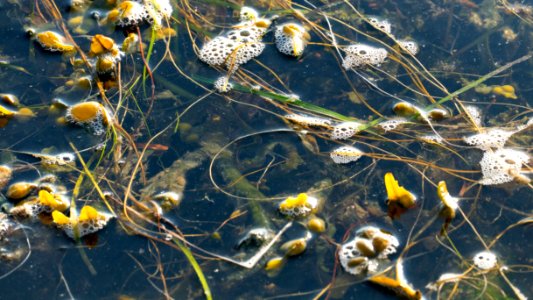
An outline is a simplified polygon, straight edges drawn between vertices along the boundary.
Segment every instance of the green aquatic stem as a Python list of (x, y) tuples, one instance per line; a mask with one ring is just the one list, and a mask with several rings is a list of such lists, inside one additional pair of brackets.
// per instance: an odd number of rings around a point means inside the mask
[[(221, 170), (221, 174), (226, 182), (236, 182), (232, 188), (240, 194), (245, 197), (250, 198), (266, 198), (254, 185), (250, 183), (234, 165), (226, 158), (221, 158), (220, 165)], [(268, 228), (270, 228), (270, 223), (268, 219), (265, 215), (263, 209), (258, 201), (248, 201), (248, 204), (252, 213), (252, 216), (256, 225)]]
[(148, 69), (150, 60), (155, 42), (155, 29), (152, 25), (151, 30), (150, 43), (148, 47), (148, 50), (146, 54), (146, 64), (144, 65), (143, 72), (143, 91), (146, 97), (146, 81), (148, 74)]
[(203, 272), (201, 268), (188, 247), (182, 244), (178, 239), (174, 238), (173, 241), (180, 249), (186, 257), (189, 262), (193, 268), (200, 282), (207, 300), (212, 300), (212, 294), (210, 288)]
[[(233, 90), (246, 93), (257, 95), (264, 98), (278, 102), (284, 104), (301, 108), (306, 110), (310, 112), (333, 118), (338, 120), (345, 121), (358, 121), (358, 119), (353, 117), (346, 116), (331, 110), (306, 102), (294, 96), (289, 95), (285, 95), (273, 92), (267, 91), (263, 91), (258, 89), (246, 87), (242, 85), (232, 82)], [(196, 76), (193, 78), (204, 83), (213, 84), (214, 80), (202, 77)]]

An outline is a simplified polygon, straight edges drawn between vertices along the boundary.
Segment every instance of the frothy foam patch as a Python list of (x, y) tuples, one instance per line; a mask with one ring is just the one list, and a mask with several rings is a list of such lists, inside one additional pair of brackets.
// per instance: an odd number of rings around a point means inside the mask
[(337, 164), (345, 164), (356, 161), (360, 159), (364, 153), (360, 150), (354, 147), (350, 146), (342, 146), (332, 151), (330, 154), (331, 159)]
[(340, 140), (344, 140), (349, 138), (353, 136), (359, 132), (359, 128), (362, 124), (358, 122), (344, 122), (335, 126), (331, 134), (332, 139)]
[(520, 175), (522, 164), (527, 164), (529, 161), (529, 155), (526, 153), (510, 149), (498, 149), (500, 150), (493, 151), (489, 150), (485, 152), (480, 162), (483, 178), (480, 180), (480, 184), (487, 185), (494, 185), (501, 184), (513, 181), (516, 176)]
[(385, 48), (378, 48), (363, 44), (354, 44), (356, 45), (351, 45), (344, 49), (347, 54), (343, 61), (343, 67), (348, 70), (355, 68), (361, 67), (367, 65), (372, 65), (377, 66), (383, 63), (387, 57), (388, 54)]

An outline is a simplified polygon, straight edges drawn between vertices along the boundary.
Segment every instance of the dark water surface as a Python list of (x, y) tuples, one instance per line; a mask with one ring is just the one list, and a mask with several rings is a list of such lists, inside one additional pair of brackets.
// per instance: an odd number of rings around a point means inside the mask
[[(208, 251), (240, 260), (251, 256), (259, 249), (253, 246), (236, 248), (238, 242), (251, 228), (266, 227), (277, 233), (289, 220), (276, 210), (281, 199), (311, 190), (322, 182), (327, 187), (316, 193), (325, 200), (325, 206), (317, 215), (328, 223), (326, 232), (309, 234), (304, 220), (296, 221), (253, 269), (246, 269), (191, 248), (215, 299), (313, 298), (348, 299), (395, 299), (394, 293), (344, 272), (336, 259), (337, 247), (364, 225), (374, 225), (393, 233), (401, 243), (390, 264), (401, 256), (408, 281), (430, 299), (437, 299), (437, 293), (425, 287), (445, 273), (469, 273), (453, 297), (460, 299), (513, 299), (517, 297), (498, 270), (484, 272), (471, 268), (473, 255), (485, 249), (480, 237), (488, 245), (509, 226), (531, 216), (532, 185), (483, 186), (474, 183), (481, 178), (479, 161), (484, 153), (463, 143), (460, 138), (474, 132), (451, 100), (444, 104), (453, 117), (433, 127), (450, 143), (438, 146), (420, 142), (416, 137), (433, 134), (432, 128), (421, 123), (387, 134), (372, 129), (347, 142), (370, 154), (351, 164), (335, 165), (328, 153), (340, 145), (322, 131), (308, 128), (306, 133), (291, 131), (291, 125), (282, 116), (288, 112), (312, 113), (305, 107), (289, 106), (249, 92), (211, 93), (211, 82), (225, 73), (200, 62), (193, 49), (238, 21), (239, 1), (171, 1), (175, 11), (169, 25), (178, 33), (168, 41), (155, 41), (149, 62), (155, 83), (154, 97), (148, 72), (144, 82), (142, 53), (126, 54), (120, 62), (120, 88), (107, 89), (105, 102), (94, 81), (91, 89), (74, 89), (65, 83), (75, 77), (70, 57), (45, 50), (27, 33), (27, 29), (61, 31), (60, 21), (54, 23), (49, 4), (55, 1), (0, 1), (0, 62), (0, 93), (16, 94), (22, 106), (33, 109), (34, 117), (13, 117), (0, 131), (0, 163), (15, 168), (11, 182), (32, 181), (49, 172), (38, 165), (39, 159), (20, 152), (38, 152), (54, 146), (52, 153), (71, 152), (73, 144), (83, 157), (117, 214), (101, 232), (75, 242), (49, 222), (16, 219), (17, 229), (7, 241), (2, 241), (2, 254), (21, 249), (22, 257), (0, 262), (0, 277), (18, 265), (28, 253), (25, 234), (31, 245), (31, 255), (16, 271), (0, 280), (0, 299), (159, 299), (167, 296), (177, 299), (204, 299), (203, 289), (190, 263), (166, 232), (178, 228), (189, 242)], [(245, 64), (231, 80), (248, 88), (259, 83), (280, 95), (297, 94), (301, 100), (364, 121), (376, 120), (379, 114), (393, 116), (391, 108), (400, 98), (423, 107), (430, 104), (429, 100), (406, 89), (394, 78), (419, 91), (404, 69), (391, 60), (379, 67), (347, 72), (341, 67), (342, 60), (330, 42), (326, 15), (341, 47), (357, 42), (377, 44), (370, 36), (393, 46), (391, 39), (363, 22), (344, 1), (293, 1), (309, 21), (311, 41), (301, 58), (286, 57), (275, 50), (273, 31), (262, 39), (268, 46), (258, 59)], [(532, 51), (533, 4), (523, 0), (524, 10), (512, 15), (504, 6), (518, 4), (505, 1), (350, 1), (361, 13), (390, 20), (395, 37), (414, 39), (421, 47), (417, 58), (450, 92)], [(466, 104), (474, 104), (481, 110), (485, 127), (515, 126), (531, 119), (532, 63), (531, 58), (483, 82), (486, 86), (513, 85), (518, 99), (470, 90), (459, 97)], [(517, 225), (490, 247), (511, 283), (526, 296), (532, 295), (530, 226)], [(116, 121), (132, 139), (123, 138), (122, 148), (115, 148), (113, 134), (95, 136), (80, 127), (57, 122), (66, 109), (49, 109), (55, 98), (70, 105), (87, 100), (102, 102), (117, 112)], [(112, 6), (96, 0), (80, 13), (69, 9), (70, 1), (56, 1), (56, 5), (73, 39), (87, 54), (93, 34), (105, 34), (120, 44), (126, 35), (120, 28), (98, 24), (92, 16), (97, 11), (103, 19)], [(182, 187), (182, 204), (162, 213), (168, 223), (149, 224), (141, 219), (157, 220), (144, 210), (142, 217), (124, 216), (124, 197), (129, 194), (127, 206), (143, 212), (131, 202), (137, 200), (150, 208), (153, 195), (177, 185)], [(392, 171), (398, 181), (418, 197), (416, 206), (394, 221), (388, 216), (383, 175)], [(439, 205), (435, 184), (444, 179), (452, 196), (461, 194), (460, 206), (465, 215), (459, 213), (449, 226), (449, 238), (439, 234), (444, 219), (438, 217)], [(305, 253), (288, 259), (278, 274), (267, 274), (263, 267), (269, 259), (283, 254), (281, 243), (310, 235)], [(284, 1), (245, 1), (266, 16), (278, 15), (275, 25), (299, 19)], [(103, 211), (108, 210), (90, 180), (85, 177), (76, 200), (78, 208), (88, 203)], [(83, 167), (79, 160), (74, 171), (55, 173), (71, 198)], [(128, 189), (133, 167), (139, 158), (132, 149), (132, 143), (141, 151), (148, 141), (158, 135), (142, 159), (148, 183), (137, 173)], [(531, 153), (531, 128), (515, 135), (506, 146)], [(424, 80), (426, 91), (438, 100), (447, 94)], [(144, 33), (144, 57), (150, 43), (150, 27), (145, 23), (139, 30)], [(83, 18), (82, 32), (67, 22), (76, 16)], [(446, 284), (441, 296), (448, 296), (454, 284)], [(87, 69), (85, 75), (96, 78), (95, 70)], [(238, 211), (245, 214), (223, 223)], [(158, 179), (152, 179), (165, 169), (169, 173)], [(356, 93), (367, 101), (368, 106), (357, 100)], [(175, 164), (178, 159), (192, 167)]]

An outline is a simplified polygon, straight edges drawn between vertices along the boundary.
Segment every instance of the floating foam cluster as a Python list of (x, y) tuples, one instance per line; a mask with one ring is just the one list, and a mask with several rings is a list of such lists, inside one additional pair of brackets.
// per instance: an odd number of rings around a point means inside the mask
[(489, 270), (494, 268), (497, 264), (497, 257), (493, 252), (489, 251), (483, 251), (476, 254), (473, 259), (474, 265), (478, 268), (484, 270)]
[(260, 17), (258, 11), (253, 8), (245, 6), (241, 8), (240, 15), (240, 21), (242, 22), (249, 21), (253, 21)]
[(362, 44), (354, 44), (356, 45), (351, 45), (344, 49), (347, 54), (343, 61), (343, 67), (348, 70), (355, 68), (362, 67), (368, 65), (373, 65), (377, 66), (383, 63), (387, 57), (387, 53), (386, 49), (382, 48), (373, 47), (368, 45)]
[(306, 217), (312, 213), (317, 207), (318, 203), (318, 199), (314, 197), (310, 196), (306, 193), (301, 193), (294, 197), (290, 196), (280, 203), (279, 207), (279, 211), (284, 215), (291, 217)]
[(68, 108), (65, 117), (68, 122), (83, 127), (90, 132), (96, 135), (101, 135), (105, 133), (106, 126), (112, 123), (110, 114), (103, 105), (97, 102), (92, 101), (88, 101), (74, 105)]
[(39, 191), (38, 197), (23, 201), (14, 207), (10, 209), (10, 214), (17, 217), (24, 218), (29, 218), (33, 219), (37, 218), (40, 214), (45, 213), (50, 213), (55, 210), (61, 211), (65, 211), (70, 206), (70, 202), (63, 194), (59, 193), (51, 193), (43, 189)]
[(388, 20), (384, 19), (380, 19), (375, 17), (369, 17), (368, 20), (371, 25), (380, 30), (388, 34), (391, 34), (392, 32), (392, 28), (391, 24)]
[(522, 165), (528, 163), (530, 158), (528, 154), (523, 152), (505, 148), (494, 151), (489, 150), (485, 152), (480, 162), (483, 177), (479, 182), (483, 185), (495, 185), (510, 182), (518, 178), (525, 178), (525, 175), (520, 174)]
[(147, 15), (146, 17), (146, 21), (151, 24), (158, 26), (162, 24), (163, 19), (168, 19), (172, 16), (173, 9), (170, 3), (170, 0), (144, 0), (144, 4)]
[(35, 38), (38, 43), (46, 50), (54, 52), (73, 52), (76, 50), (74, 46), (66, 41), (66, 38), (59, 34), (53, 31), (45, 31), (36, 34)]
[(331, 134), (332, 139), (339, 140), (344, 140), (349, 138), (353, 136), (359, 132), (359, 128), (362, 124), (358, 122), (344, 122), (337, 125), (335, 125)]
[(287, 120), (291, 122), (302, 126), (309, 127), (322, 127), (329, 128), (331, 125), (331, 121), (327, 119), (297, 114), (289, 114), (284, 116)]
[(116, 8), (110, 11), (107, 16), (108, 20), (122, 27), (134, 26), (146, 22), (159, 26), (164, 18), (170, 18), (173, 10), (169, 0), (138, 0), (136, 1), (123, 1), (118, 4)]
[(408, 53), (409, 53), (414, 56), (419, 53), (419, 45), (415, 41), (409, 40), (399, 40), (398, 43), (400, 45), (401, 49)]
[(361, 158), (364, 153), (360, 150), (354, 147), (350, 146), (342, 146), (332, 151), (330, 154), (331, 159), (337, 164), (345, 164), (356, 161)]
[(224, 67), (231, 72), (235, 72), (241, 65), (258, 56), (263, 52), (265, 45), (262, 41), (262, 38), (267, 31), (272, 21), (266, 19), (258, 18), (257, 12), (248, 7), (244, 7), (241, 11), (241, 18), (242, 22), (234, 26), (232, 30), (225, 35), (219, 35), (204, 45), (200, 51), (199, 56), (200, 60), (210, 65), (215, 67), (219, 66)]
[(288, 23), (277, 26), (275, 32), (275, 41), (277, 49), (282, 53), (286, 55), (297, 57), (302, 55), (304, 50), (306, 47), (310, 37), (306, 29), (302, 26), (298, 24), (294, 23)]
[(69, 217), (68, 217), (58, 210), (52, 212), (53, 221), (57, 227), (63, 230), (70, 238), (80, 238), (84, 236), (98, 231), (104, 228), (113, 216), (109, 214), (100, 212), (90, 206), (84, 206), (81, 210), (78, 217), (75, 213)]
[(399, 126), (403, 124), (405, 124), (409, 122), (407, 119), (403, 118), (393, 118), (386, 121), (378, 123), (377, 126), (381, 127), (385, 132), (390, 131), (395, 129)]
[(470, 106), (465, 106), (465, 109), (468, 113), (472, 119), (473, 122), (478, 126), (482, 126), (482, 115), (480, 111), (477, 107), (469, 105)]
[(395, 253), (399, 244), (398, 239), (391, 234), (373, 226), (366, 226), (357, 231), (355, 238), (343, 244), (338, 254), (342, 266), (345, 271), (355, 275), (359, 275), (368, 273), (372, 274), (377, 272), (380, 264), (388, 260), (388, 256)]
[(2, 240), (6, 235), (10, 229), (12, 225), (12, 224), (8, 217), (5, 213), (1, 213), (0, 211), (0, 240)]
[(465, 143), (474, 147), (482, 150), (497, 149), (503, 148), (508, 139), (517, 132), (515, 131), (508, 131), (497, 128), (493, 128), (486, 131), (486, 132), (475, 134), (471, 136), (465, 137), (463, 139)]
[(226, 76), (221, 76), (223, 77), (219, 77), (214, 83), (214, 87), (217, 92), (222, 93), (226, 93), (230, 91), (233, 87), (233, 84), (229, 82), (229, 78)]
[(124, 27), (138, 25), (144, 21), (147, 16), (147, 12), (143, 4), (139, 2), (135, 1), (123, 1), (118, 4), (116, 8), (110, 11), (107, 16), (108, 20), (115, 23), (119, 26)]
[(231, 71), (236, 71), (239, 66), (258, 56), (263, 52), (265, 46), (261, 41), (243, 42), (234, 41), (226, 37), (220, 36), (210, 41), (202, 47), (199, 56), (200, 60), (212, 66), (222, 66)]

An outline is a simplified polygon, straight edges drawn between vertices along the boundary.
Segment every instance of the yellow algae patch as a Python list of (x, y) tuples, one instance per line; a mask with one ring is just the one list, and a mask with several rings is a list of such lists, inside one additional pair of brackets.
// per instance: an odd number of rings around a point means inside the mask
[(104, 127), (110, 124), (110, 116), (107, 112), (104, 106), (97, 102), (93, 101), (89, 101), (74, 105), (67, 110), (65, 118), (68, 122), (84, 127), (92, 133), (96, 135), (100, 135), (106, 132)]
[(493, 87), (492, 92), (495, 94), (503, 96), (503, 97), (512, 99), (516, 99), (518, 98), (516, 94), (515, 95), (515, 90), (513, 86), (511, 85), (503, 85), (501, 86), (497, 86)]
[(77, 122), (88, 122), (96, 118), (99, 113), (101, 113), (102, 105), (96, 102), (86, 102), (74, 105), (70, 110), (70, 114), (73, 120)]
[(54, 210), (61, 211), (65, 211), (69, 206), (69, 202), (63, 198), (59, 195), (53, 194), (45, 190), (40, 190), (38, 196), (39, 201), (41, 205), (48, 207), (53, 211)]
[(399, 186), (398, 182), (394, 177), (394, 176), (391, 172), (385, 173), (385, 184), (387, 192), (388, 200), (389, 202), (394, 201), (400, 203), (403, 207), (407, 208), (411, 207), (415, 205), (416, 197), (402, 186)]
[(29, 117), (34, 116), (34, 112), (29, 108), (20, 108), (17, 113), (17, 114), (21, 116), (25, 116)]
[(8, 109), (1, 105), (0, 106), (0, 118), (8, 118), (12, 117), (15, 113), (15, 112)]
[(91, 42), (89, 55), (94, 56), (98, 56), (107, 53), (112, 53), (114, 56), (119, 55), (119, 51), (113, 39), (110, 38), (100, 34), (97, 34), (92, 38)]
[(9, 186), (8, 191), (7, 189), (6, 195), (9, 199), (18, 200), (20, 200), (28, 196), (35, 190), (37, 186), (35, 184), (26, 182), (18, 182)]
[(287, 216), (296, 217), (305, 217), (312, 213), (314, 209), (316, 209), (318, 202), (316, 198), (309, 196), (305, 193), (301, 193), (295, 197), (290, 196), (280, 203), (279, 207), (279, 211), (283, 214)]
[(70, 218), (61, 212), (56, 210), (57, 211), (53, 211), (52, 214), (53, 222), (58, 225), (69, 225), (71, 221)]
[(45, 31), (37, 34), (36, 37), (37, 42), (46, 50), (53, 51), (53, 52), (57, 51), (62, 52), (73, 52), (76, 50), (74, 46), (66, 41), (65, 37), (55, 32), (51, 31)]
[(112, 217), (111, 215), (97, 211), (96, 209), (90, 206), (86, 205), (81, 210), (78, 217), (74, 214), (69, 217), (58, 211), (53, 211), (52, 214), (53, 222), (71, 238), (80, 237), (96, 232), (104, 228)]

